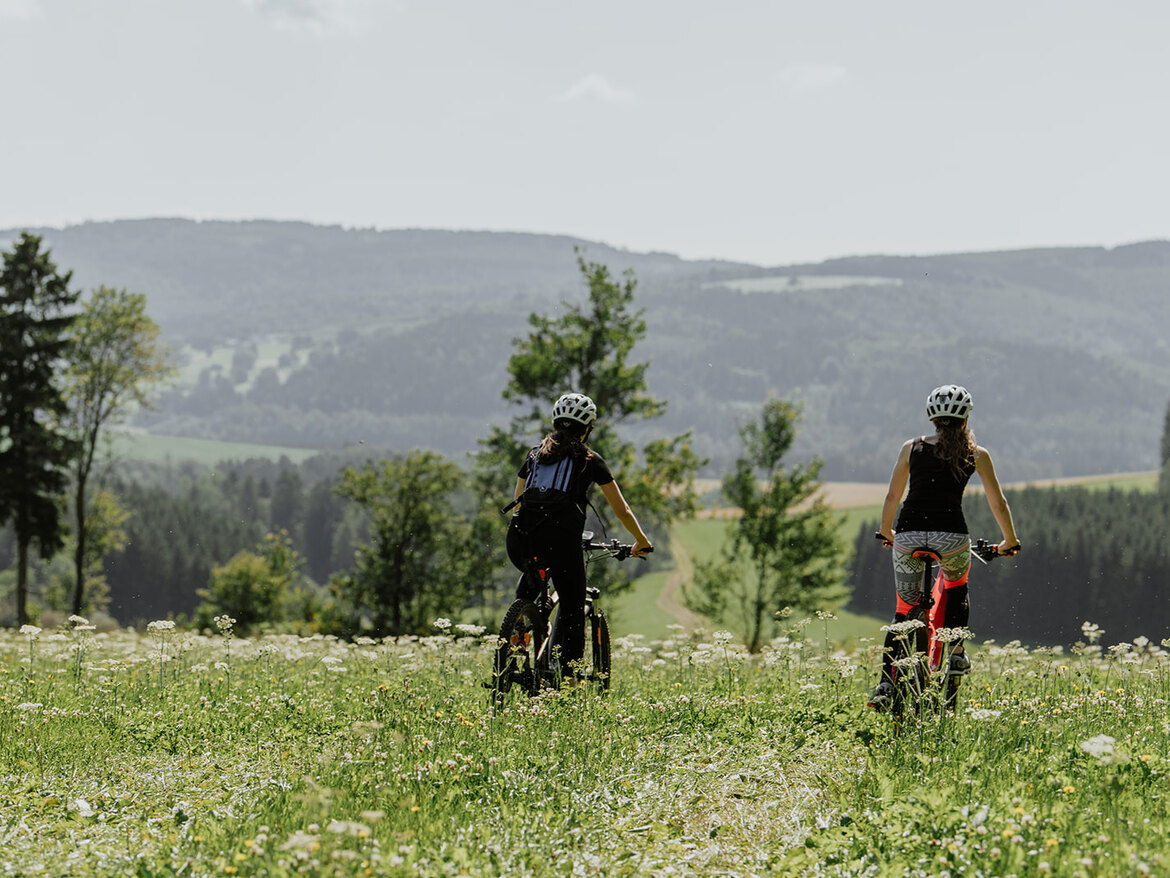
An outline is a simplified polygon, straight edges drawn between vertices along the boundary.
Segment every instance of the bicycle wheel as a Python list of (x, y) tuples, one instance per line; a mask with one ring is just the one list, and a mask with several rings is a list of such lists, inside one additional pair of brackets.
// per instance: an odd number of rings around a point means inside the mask
[(498, 697), (509, 691), (515, 683), (527, 695), (535, 695), (538, 689), (538, 677), (536, 667), (536, 657), (539, 653), (545, 636), (546, 626), (536, 605), (530, 601), (518, 598), (508, 609), (500, 629), (497, 647), (493, 660), (492, 683), (493, 693)]
[(602, 692), (610, 688), (611, 681), (611, 650), (609, 626), (605, 614), (595, 608), (590, 618), (591, 624), (591, 645), (592, 677)]

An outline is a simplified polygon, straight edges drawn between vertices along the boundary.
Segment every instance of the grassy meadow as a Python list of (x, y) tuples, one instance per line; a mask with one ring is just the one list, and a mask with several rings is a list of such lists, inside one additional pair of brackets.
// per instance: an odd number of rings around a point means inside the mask
[(872, 642), (848, 653), (831, 648), (800, 624), (752, 658), (724, 634), (616, 641), (612, 690), (603, 696), (584, 688), (510, 699), (494, 712), (483, 687), (494, 639), (476, 628), (441, 623), (433, 637), (347, 643), (329, 638), (188, 633), (156, 622), (147, 632), (96, 633), (77, 621), (67, 629), (0, 635), (0, 837), (5, 875), (1041, 875), (1084, 876), (1166, 874), (1170, 867), (1167, 827), (1170, 657), (1159, 645), (1142, 641), (1102, 649), (1089, 629), (1086, 645), (1066, 654), (985, 643), (973, 650), (976, 664), (952, 716), (927, 711), (896, 723), (863, 707), (876, 656)]
[[(1087, 622), (1079, 644), (1066, 650), (974, 641), (967, 646), (974, 663), (953, 714), (925, 708), (898, 721), (865, 708), (865, 693), (875, 681), (882, 620), (854, 617), (795, 619), (759, 655), (749, 656), (730, 632), (680, 628), (659, 602), (669, 571), (647, 575), (610, 605), (615, 635), (612, 686), (605, 695), (583, 687), (528, 698), (514, 692), (495, 710), (485, 688), (496, 638), (464, 620), (437, 620), (433, 636), (347, 642), (324, 636), (236, 636), (225, 619), (219, 632), (189, 632), (159, 621), (142, 631), (97, 631), (77, 617), (63, 628), (0, 633), (0, 875), (472, 876), (1105, 876), (1170, 874), (1170, 643), (1116, 643)], [(683, 565), (718, 552), (727, 522), (709, 518), (676, 527)], [(847, 544), (875, 508), (843, 512), (841, 527)]]

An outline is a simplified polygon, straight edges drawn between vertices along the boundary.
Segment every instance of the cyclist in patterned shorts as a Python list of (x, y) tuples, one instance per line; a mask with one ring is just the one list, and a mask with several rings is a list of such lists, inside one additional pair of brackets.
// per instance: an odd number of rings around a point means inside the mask
[[(904, 621), (920, 600), (925, 559), (912, 557), (916, 549), (929, 549), (938, 554), (945, 588), (944, 628), (966, 628), (969, 619), (968, 582), (971, 543), (962, 509), (963, 492), (972, 474), (979, 473), (990, 509), (1004, 538), (997, 548), (1000, 554), (1013, 554), (1020, 549), (1010, 510), (987, 450), (977, 445), (966, 423), (974, 403), (966, 388), (951, 384), (936, 388), (927, 397), (927, 415), (935, 427), (935, 434), (906, 441), (897, 459), (883, 507), (880, 532), (886, 545), (892, 545), (896, 601), (895, 623)], [(890, 706), (893, 690), (894, 632), (886, 635), (881, 678), (867, 700), (870, 707), (881, 710)], [(961, 640), (951, 650), (951, 673), (964, 674), (971, 668)], [(895, 526), (895, 515), (905, 492), (905, 499)]]

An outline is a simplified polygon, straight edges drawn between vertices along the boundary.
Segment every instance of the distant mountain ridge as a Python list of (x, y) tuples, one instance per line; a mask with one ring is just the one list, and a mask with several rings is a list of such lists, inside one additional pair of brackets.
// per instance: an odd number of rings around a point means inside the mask
[[(476, 439), (510, 413), (499, 397), (513, 337), (526, 333), (529, 312), (554, 313), (561, 301), (583, 299), (574, 248), (617, 273), (633, 270), (650, 332), (636, 355), (651, 359), (650, 390), (671, 403), (665, 419), (630, 429), (635, 435), (694, 429), (696, 445), (719, 473), (738, 453), (735, 429), (770, 394), (800, 399), (806, 412), (796, 452), (824, 456), (828, 479), (883, 480), (902, 439), (929, 428), (921, 410), (927, 390), (941, 382), (962, 381), (976, 396), (972, 425), (1009, 480), (1154, 469), (1170, 387), (1170, 242), (923, 256), (853, 256), (807, 265), (771, 267), (635, 253), (567, 236), (425, 230), (380, 231), (277, 222), (202, 222), (161, 218), (38, 230), (79, 286), (122, 286), (148, 294), (148, 308), (185, 363), (184, 383), (166, 396), (147, 426), (161, 433), (332, 449), (359, 440), (393, 449), (426, 446), (455, 454), (475, 449)], [(771, 291), (744, 292), (725, 282), (745, 279)], [(828, 289), (800, 282), (799, 277), (838, 277)], [(18, 233), (0, 231), (0, 244)]]

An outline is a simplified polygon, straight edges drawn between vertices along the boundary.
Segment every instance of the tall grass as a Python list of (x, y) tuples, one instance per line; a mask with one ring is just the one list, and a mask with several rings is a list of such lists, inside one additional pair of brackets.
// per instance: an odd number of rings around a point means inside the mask
[(268, 636), (251, 640), (154, 626), (148, 636), (73, 630), (0, 635), (0, 837), (5, 874), (428, 875), (1098, 875), (1165, 874), (1170, 867), (1166, 834), (1170, 661), (1163, 647), (1143, 640), (1102, 650), (1086, 628), (1087, 645), (1067, 654), (988, 644), (970, 647), (975, 663), (955, 714), (891, 719), (865, 710), (863, 694), (877, 672), (874, 644), (849, 653), (826, 648), (815, 623), (790, 631), (753, 658), (719, 632), (710, 639), (617, 640), (612, 690), (604, 697), (581, 687), (532, 699), (516, 695), (494, 713), (483, 687), (494, 642), (472, 626), (453, 626), (434, 637), (348, 643), (324, 637)]

